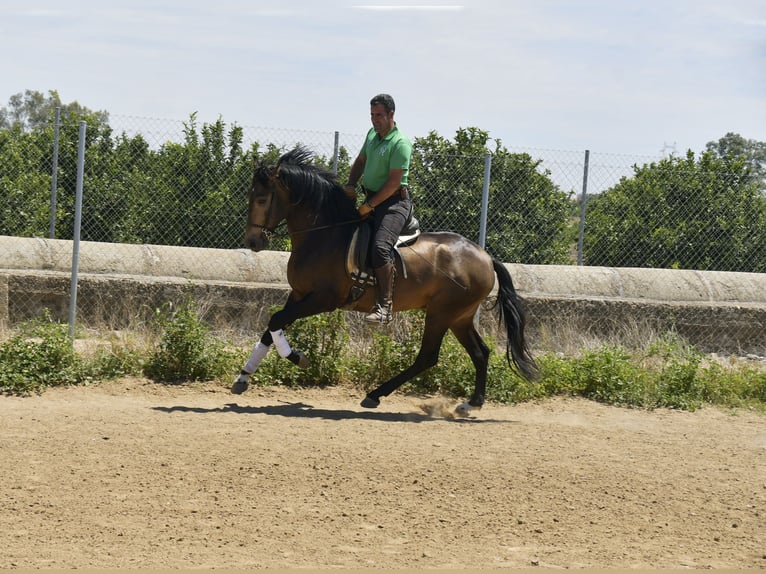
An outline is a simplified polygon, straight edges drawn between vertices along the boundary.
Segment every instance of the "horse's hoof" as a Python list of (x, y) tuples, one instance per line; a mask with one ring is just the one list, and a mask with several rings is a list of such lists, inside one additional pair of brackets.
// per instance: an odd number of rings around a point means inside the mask
[(287, 358), (301, 369), (306, 369), (310, 366), (309, 360), (303, 352), (299, 350), (295, 350), (290, 353)]
[(371, 409), (376, 408), (380, 405), (380, 400), (376, 398), (371, 396), (368, 394), (361, 403), (362, 407)]
[(471, 407), (476, 409), (480, 409), (483, 407), (485, 400), (484, 395), (473, 396), (468, 402)]
[(466, 417), (470, 416), (470, 413), (475, 407), (466, 402), (465, 402), (458, 405), (455, 410), (455, 415), (459, 417)]
[(231, 394), (241, 394), (245, 392), (249, 387), (248, 375), (240, 374), (234, 382), (231, 388)]

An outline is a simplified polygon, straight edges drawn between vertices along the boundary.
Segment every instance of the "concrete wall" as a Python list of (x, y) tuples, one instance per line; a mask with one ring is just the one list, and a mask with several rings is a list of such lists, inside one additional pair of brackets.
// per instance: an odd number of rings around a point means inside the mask
[[(585, 338), (622, 338), (627, 332), (641, 330), (662, 333), (672, 329), (703, 349), (718, 352), (762, 352), (766, 347), (766, 274), (759, 274), (676, 270), (507, 264), (519, 292), (525, 299), (530, 316), (530, 339), (544, 339), (553, 346), (559, 332), (579, 333)], [(82, 242), (79, 259), (78, 294), (78, 322), (124, 325), (143, 319), (164, 303), (190, 294), (207, 308), (211, 320), (238, 329), (263, 330), (270, 306), (282, 304), (288, 288), (285, 283), (286, 253), (248, 251)], [(42, 306), (50, 309), (54, 316), (65, 320), (68, 314), (72, 256), (72, 241), (0, 236), (0, 322), (12, 325), (35, 315)], [(482, 324), (492, 328), (494, 313), (487, 311), (481, 313)]]

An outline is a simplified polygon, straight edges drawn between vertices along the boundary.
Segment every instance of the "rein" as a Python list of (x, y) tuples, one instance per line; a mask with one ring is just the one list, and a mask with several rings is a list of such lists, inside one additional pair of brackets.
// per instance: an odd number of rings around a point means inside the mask
[(314, 231), (322, 230), (351, 224), (361, 222), (365, 218), (358, 218), (356, 219), (349, 220), (342, 222), (314, 227), (310, 227), (305, 229), (299, 230), (289, 233), (289, 235), (297, 235)]
[[(311, 227), (304, 229), (291, 232), (288, 232), (288, 235), (292, 236), (315, 231), (357, 223), (363, 221), (364, 217), (345, 221), (321, 226)], [(269, 227), (265, 225), (253, 223), (249, 223), (248, 226), (260, 229), (267, 240), (270, 240), (273, 234), (275, 234), (278, 228), (286, 224), (286, 221), (282, 221), (274, 227)]]

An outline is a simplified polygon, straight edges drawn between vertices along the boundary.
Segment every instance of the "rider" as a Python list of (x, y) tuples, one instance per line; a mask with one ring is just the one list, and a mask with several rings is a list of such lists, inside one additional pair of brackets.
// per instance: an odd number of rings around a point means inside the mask
[(372, 128), (368, 132), (361, 151), (353, 163), (345, 189), (349, 197), (356, 198), (356, 185), (361, 179), (366, 201), (357, 209), (361, 217), (373, 215), (374, 229), (372, 264), (377, 284), (376, 295), (377, 302), (372, 312), (365, 317), (366, 321), (384, 324), (391, 322), (395, 268), (393, 257), (393, 248), (412, 210), (412, 204), (408, 191), (408, 175), (412, 149), (412, 143), (399, 129), (394, 120), (395, 106), (393, 98), (387, 94), (378, 94), (370, 100), (370, 108)]

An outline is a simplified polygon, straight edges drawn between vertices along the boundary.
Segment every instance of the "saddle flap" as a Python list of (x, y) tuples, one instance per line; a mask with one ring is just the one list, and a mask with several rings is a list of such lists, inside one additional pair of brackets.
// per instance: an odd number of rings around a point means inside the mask
[(356, 226), (350, 241), (346, 259), (346, 269), (349, 275), (351, 275), (365, 269), (369, 252), (372, 235), (372, 225), (366, 221)]
[[(369, 267), (370, 254), (373, 237), (373, 226), (371, 220), (364, 220), (354, 229), (346, 256), (346, 271), (351, 276), (367, 271)], [(411, 213), (394, 246), (394, 252), (398, 254), (398, 247), (411, 245), (416, 241), (421, 232), (418, 220)]]

